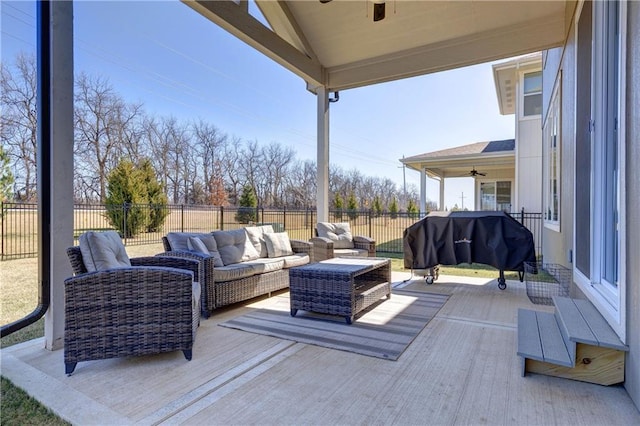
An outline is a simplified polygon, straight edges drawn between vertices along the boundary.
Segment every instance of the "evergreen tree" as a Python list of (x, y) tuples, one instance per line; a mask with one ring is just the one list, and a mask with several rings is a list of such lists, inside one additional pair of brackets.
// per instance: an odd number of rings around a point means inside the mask
[(239, 207), (235, 217), (237, 222), (244, 224), (247, 224), (251, 222), (255, 222), (257, 219), (257, 198), (254, 190), (252, 186), (246, 183), (243, 188), (241, 196), (239, 202)]
[(344, 207), (344, 203), (343, 199), (340, 194), (336, 191), (334, 198), (334, 204), (335, 212), (334, 214), (336, 221), (341, 221), (342, 219)]
[(139, 171), (140, 177), (144, 184), (146, 191), (146, 198), (149, 205), (148, 220), (146, 226), (146, 232), (156, 232), (160, 231), (166, 217), (169, 213), (167, 207), (168, 200), (162, 186), (158, 181), (156, 173), (149, 159), (145, 159), (140, 163)]
[(349, 219), (354, 220), (358, 217), (357, 209), (358, 207), (356, 198), (354, 193), (351, 193), (348, 198), (347, 203), (347, 214), (349, 218)]
[(139, 171), (130, 160), (122, 160), (109, 174), (107, 178), (107, 195), (105, 201), (107, 211), (106, 216), (112, 226), (119, 231), (124, 238), (134, 237), (145, 228), (148, 218), (142, 205), (148, 202), (147, 198), (148, 194), (145, 187), (145, 183)]
[[(5, 202), (10, 200), (12, 195), (12, 188), (14, 181), (14, 177), (10, 165), (10, 160), (8, 154), (1, 145), (0, 147), (0, 202)], [(0, 216), (2, 213), (0, 211)]]
[(390, 206), (389, 207), (390, 218), (392, 219), (396, 219), (398, 216), (399, 206), (398, 208), (398, 203), (395, 197), (394, 197), (391, 202)]
[(409, 199), (407, 210), (408, 216), (412, 218), (417, 218), (419, 215), (419, 211), (418, 207), (413, 199)]
[(380, 217), (382, 213), (383, 207), (382, 209), (382, 204), (379, 196), (375, 196), (372, 205), (372, 209), (375, 217)]

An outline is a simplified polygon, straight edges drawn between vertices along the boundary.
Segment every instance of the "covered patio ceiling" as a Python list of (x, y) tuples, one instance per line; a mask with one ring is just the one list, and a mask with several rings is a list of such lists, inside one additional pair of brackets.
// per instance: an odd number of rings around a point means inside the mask
[(369, 0), (335, 0), (324, 3), (319, 0), (294, 1), (254, 0), (270, 27), (267, 27), (249, 13), (249, 3), (245, 0), (204, 1), (196, 0), (181, 0), (187, 5), (293, 72), (307, 82), (309, 90), (314, 91), (321, 86), (331, 92), (457, 68), (560, 46), (565, 39), (575, 1), (424, 1), (386, 0), (385, 19), (373, 22), (373, 2)]
[(429, 177), (437, 178), (477, 177), (471, 174), (472, 169), (482, 174), (478, 177), (491, 177), (494, 172), (508, 170), (512, 176), (515, 168), (515, 139), (481, 142), (456, 147), (412, 156), (399, 160), (409, 168), (421, 172), (425, 172)]

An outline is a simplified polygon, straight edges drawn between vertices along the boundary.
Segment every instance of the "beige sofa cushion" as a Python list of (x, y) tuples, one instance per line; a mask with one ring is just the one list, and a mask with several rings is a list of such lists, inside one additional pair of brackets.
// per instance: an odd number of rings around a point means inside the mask
[(90, 231), (81, 235), (79, 239), (79, 245), (85, 267), (88, 272), (99, 271), (114, 268), (131, 267), (131, 264), (119, 234), (115, 231), (110, 231), (100, 232)]
[(251, 261), (243, 262), (244, 265), (250, 265), (254, 270), (255, 274), (259, 274), (264, 273), (271, 272), (283, 269), (284, 265), (284, 259), (279, 259), (259, 258)]
[(348, 248), (352, 248), (354, 247), (352, 234), (350, 228), (349, 222), (336, 223), (320, 222), (317, 225), (317, 232), (319, 237), (328, 238), (333, 241), (334, 249)]
[(352, 248), (354, 249), (334, 249), (334, 256), (337, 257), (368, 257), (369, 253), (368, 250), (362, 249), (358, 249)]
[(293, 267), (305, 265), (309, 263), (310, 261), (309, 255), (305, 254), (295, 254), (283, 257), (282, 259), (284, 262), (284, 268), (287, 269)]
[(268, 257), (267, 248), (266, 243), (264, 238), (264, 234), (270, 233), (274, 232), (272, 225), (264, 225), (260, 226), (255, 226), (245, 227), (245, 231), (247, 234), (249, 239), (256, 250), (262, 258)]
[(260, 257), (259, 253), (250, 241), (247, 234), (243, 228), (225, 231), (214, 231), (213, 235), (215, 239), (219, 253), (225, 266), (237, 263), (256, 259)]
[(218, 282), (229, 281), (249, 277), (255, 275), (255, 271), (254, 266), (246, 263), (237, 263), (233, 264), (214, 268), (213, 273), (214, 281)]

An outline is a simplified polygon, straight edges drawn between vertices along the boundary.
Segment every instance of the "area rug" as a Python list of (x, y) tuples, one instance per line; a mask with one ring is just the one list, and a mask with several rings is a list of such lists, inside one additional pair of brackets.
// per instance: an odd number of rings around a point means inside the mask
[(312, 313), (300, 310), (295, 317), (290, 317), (289, 300), (287, 295), (278, 297), (268, 309), (258, 309), (220, 324), (221, 326), (313, 345), (352, 352), (364, 355), (391, 360), (397, 360), (415, 338), (448, 300), (448, 295), (437, 294), (403, 289), (393, 291), (391, 298), (375, 305), (357, 317), (353, 324), (347, 325), (343, 317)]

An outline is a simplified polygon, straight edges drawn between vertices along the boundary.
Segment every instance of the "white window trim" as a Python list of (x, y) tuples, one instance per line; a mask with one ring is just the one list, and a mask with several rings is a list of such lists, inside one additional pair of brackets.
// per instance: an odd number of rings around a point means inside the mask
[[(562, 75), (562, 71), (560, 71), (554, 86), (551, 97), (546, 119), (543, 128), (543, 138), (545, 150), (543, 154), (543, 160), (544, 168), (543, 177), (544, 181), (543, 194), (544, 199), (543, 206), (543, 221), (545, 228), (558, 232), (562, 231), (560, 226), (562, 210), (562, 160), (563, 156), (562, 127), (562, 92), (561, 87)], [(550, 159), (549, 152), (549, 141), (546, 134), (547, 126), (551, 124), (550, 121), (556, 119), (556, 114), (558, 123), (557, 136), (557, 156), (556, 160), (558, 193), (558, 216), (557, 220), (547, 219), (546, 214), (548, 209), (549, 197), (549, 163)]]
[[(591, 212), (591, 278), (586, 277), (574, 264), (573, 271), (574, 281), (578, 287), (596, 307), (624, 343), (626, 341), (626, 220), (624, 212), (626, 211), (626, 187), (624, 180), (626, 169), (626, 152), (625, 148), (626, 128), (625, 112), (626, 96), (626, 33), (627, 9), (626, 2), (619, 1), (619, 58), (618, 77), (619, 85), (618, 102), (619, 114), (618, 129), (619, 179), (619, 212), (619, 235), (618, 282), (617, 291), (613, 292), (600, 282), (601, 272), (600, 238), (594, 238), (594, 231), (598, 232), (601, 213), (596, 210)], [(596, 105), (596, 114), (592, 113), (598, 123), (603, 120), (597, 114), (600, 104), (595, 102), (600, 100), (602, 89), (601, 84), (602, 80), (601, 75), (603, 63), (601, 59), (602, 53), (602, 17), (603, 2), (593, 2), (593, 18), (592, 83), (592, 108)], [(591, 185), (592, 210), (599, 198), (598, 191), (594, 191), (594, 181)], [(596, 155), (594, 140), (595, 132), (603, 132), (603, 127), (596, 124), (595, 130), (592, 134), (592, 156)], [(576, 9), (576, 23), (579, 18), (583, 3)], [(595, 173), (592, 169), (592, 179), (596, 178)], [(574, 247), (576, 231), (574, 225)], [(575, 29), (577, 41), (577, 24)], [(578, 184), (574, 180), (574, 186)]]
[[(520, 98), (518, 103), (519, 107), (519, 111), (518, 115), (520, 120), (525, 121), (537, 119), (540, 119), (542, 114), (526, 115), (524, 113), (524, 101), (525, 97), (524, 88), (524, 79), (526, 74), (530, 74), (538, 72), (543, 72), (538, 69), (529, 69), (531, 70), (521, 71), (519, 79), (519, 86), (518, 93)], [(540, 93), (542, 96), (542, 89)]]

